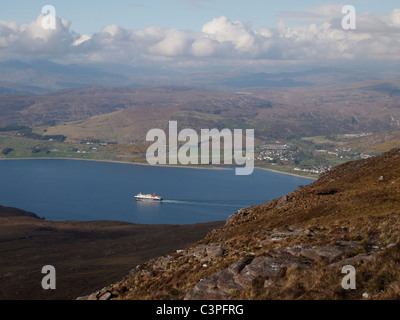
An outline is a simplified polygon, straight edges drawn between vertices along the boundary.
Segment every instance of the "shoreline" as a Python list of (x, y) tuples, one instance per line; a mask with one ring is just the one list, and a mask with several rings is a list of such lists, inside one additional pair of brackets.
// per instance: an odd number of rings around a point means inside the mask
[[(167, 164), (163, 165), (152, 165), (145, 163), (133, 162), (113, 160), (89, 159), (68, 158), (58, 157), (44, 157), (40, 158), (0, 158), (0, 161), (5, 160), (66, 160), (83, 161), (87, 161), (108, 163), (127, 164), (132, 165), (136, 165), (156, 167), (185, 168), (189, 169), (210, 170), (228, 170), (231, 168), (218, 167), (214, 166), (212, 167), (208, 167), (176, 165), (171, 165)], [(287, 175), (316, 181), (319, 178), (309, 177), (293, 173), (285, 172), (268, 168), (255, 166), (254, 169), (257, 169)]]
[(273, 172), (283, 174), (292, 176), (297, 177), (303, 178), (316, 181), (319, 178), (317, 177), (313, 177), (305, 176), (293, 173), (285, 172), (277, 170), (261, 167), (254, 167), (257, 169)]
[(181, 168), (196, 169), (207, 170), (205, 169), (212, 170), (229, 170), (228, 168), (212, 167), (201, 167), (191, 166), (167, 165), (169, 164), (163, 165), (152, 165), (145, 163), (133, 162), (113, 160), (90, 159), (69, 158), (59, 157), (39, 157), (37, 158), (0, 158), (0, 161), (5, 160), (60, 160), (64, 160), (85, 161), (94, 162), (113, 163), (120, 164), (137, 165), (155, 167), (162, 167)]

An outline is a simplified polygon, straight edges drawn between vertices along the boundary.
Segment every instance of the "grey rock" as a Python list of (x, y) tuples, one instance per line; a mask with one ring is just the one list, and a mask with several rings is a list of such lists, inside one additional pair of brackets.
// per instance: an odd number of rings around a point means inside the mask
[(225, 250), (223, 247), (216, 245), (208, 247), (206, 249), (207, 256), (212, 259), (215, 259), (222, 256), (225, 252)]
[(99, 297), (98, 301), (99, 300), (110, 300), (111, 296), (112, 296), (110, 292), (107, 292), (103, 294)]
[(166, 256), (162, 256), (155, 259), (154, 260), (152, 266), (153, 264), (153, 268), (158, 269), (165, 269), (167, 265), (171, 262), (172, 258), (172, 257), (168, 255)]
[(198, 245), (198, 246), (191, 248), (187, 251), (187, 255), (192, 256), (193, 256), (197, 259), (200, 260), (204, 254), (206, 249), (206, 246), (204, 245)]
[(334, 267), (338, 267), (346, 265), (351, 265), (353, 266), (359, 262), (370, 261), (376, 256), (374, 254), (368, 255), (364, 254), (361, 254), (345, 259), (342, 260), (332, 264), (330, 266)]
[(304, 248), (300, 251), (300, 255), (311, 260), (316, 260), (321, 257), (326, 258), (328, 259), (329, 263), (331, 263), (342, 255), (347, 251), (346, 248), (335, 246), (336, 247), (324, 246), (315, 246), (317, 247), (308, 248)]
[[(282, 252), (275, 252), (268, 256), (250, 257), (244, 257), (232, 264), (229, 268), (219, 271), (200, 281), (192, 288), (189, 291), (185, 297), (185, 300), (198, 300), (221, 299), (228, 299), (230, 294), (234, 291), (244, 289), (251, 285), (255, 278), (262, 277), (268, 280), (272, 278), (285, 268), (295, 265), (302, 267), (308, 266), (299, 259), (288, 253)], [(266, 281), (264, 285), (270, 285), (271, 281)]]
[(237, 275), (234, 274), (232, 270), (228, 269), (224, 269), (217, 274), (216, 284), (218, 288), (218, 289), (227, 294), (231, 293), (235, 290), (240, 290), (244, 288), (241, 285), (237, 283), (236, 278)]
[(288, 197), (286, 196), (282, 196), (284, 197), (279, 198), (277, 202), (276, 207), (278, 209), (282, 209), (288, 206), (289, 202), (288, 204)]
[(260, 240), (259, 246), (261, 247), (268, 244), (268, 243), (281, 241), (289, 237), (299, 236), (303, 236), (311, 233), (311, 231), (307, 229), (301, 228), (302, 227), (291, 226), (285, 231), (280, 231), (276, 229), (275, 229), (270, 233), (269, 234), (267, 238), (261, 241)]
[(218, 288), (217, 284), (218, 274), (215, 274), (207, 278), (200, 280), (185, 296), (184, 300), (224, 300), (228, 299), (228, 294)]
[(359, 246), (360, 242), (361, 241), (336, 241), (336, 244), (340, 246), (349, 248), (354, 249), (355, 249)]
[(239, 259), (239, 260), (229, 266), (228, 270), (230, 270), (234, 275), (238, 275), (245, 267), (247, 264), (251, 263), (254, 258), (253, 256), (246, 256)]
[(86, 300), (98, 300), (98, 292), (94, 292), (96, 293), (93, 293), (88, 296), (87, 296)]
[(302, 250), (304, 247), (299, 245), (294, 247), (289, 247), (285, 248), (285, 251), (290, 254), (297, 257), (300, 257), (300, 254)]
[(225, 226), (231, 225), (231, 224), (235, 223), (235, 222), (243, 217), (250, 215), (252, 212), (250, 209), (246, 208), (238, 210), (235, 214), (234, 214), (228, 217), (228, 218), (226, 221)]

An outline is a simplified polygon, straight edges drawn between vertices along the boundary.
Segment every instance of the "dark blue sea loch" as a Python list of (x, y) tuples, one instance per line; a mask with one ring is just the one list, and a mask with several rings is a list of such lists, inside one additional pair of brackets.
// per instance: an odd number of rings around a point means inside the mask
[[(69, 160), (39, 160), (8, 160), (0, 161), (0, 205), (11, 206), (30, 211), (49, 220), (78, 220), (82, 221), (101, 220), (114, 220), (145, 224), (188, 224), (224, 220), (241, 208), (264, 203), (293, 191), (300, 185), (310, 184), (313, 180), (256, 169), (251, 176), (236, 176), (234, 170), (220, 170), (146, 166), (117, 163)], [(141, 192), (159, 194), (166, 200), (161, 203), (136, 202), (133, 196)]]

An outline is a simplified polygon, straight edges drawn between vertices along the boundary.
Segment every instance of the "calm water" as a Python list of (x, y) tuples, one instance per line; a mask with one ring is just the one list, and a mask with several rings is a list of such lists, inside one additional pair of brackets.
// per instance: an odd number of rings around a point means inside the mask
[[(310, 184), (312, 180), (260, 170), (255, 170), (251, 176), (235, 176), (234, 170), (217, 170), (157, 167), (112, 163), (66, 160), (9, 160), (0, 162), (0, 205), (16, 207), (33, 212), (49, 220), (115, 220), (149, 224), (161, 223), (176, 224), (184, 224), (223, 220), (241, 208), (263, 203), (291, 192), (301, 185)], [(166, 200), (161, 203), (136, 202), (133, 197), (139, 192), (146, 193), (156, 193)]]

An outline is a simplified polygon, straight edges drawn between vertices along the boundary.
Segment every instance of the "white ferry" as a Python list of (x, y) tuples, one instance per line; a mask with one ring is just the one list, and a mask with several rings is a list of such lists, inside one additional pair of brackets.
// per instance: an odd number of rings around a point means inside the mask
[(145, 194), (139, 193), (139, 194), (135, 196), (136, 201), (161, 201), (163, 200), (162, 197), (158, 196), (154, 194), (153, 195), (149, 194)]

